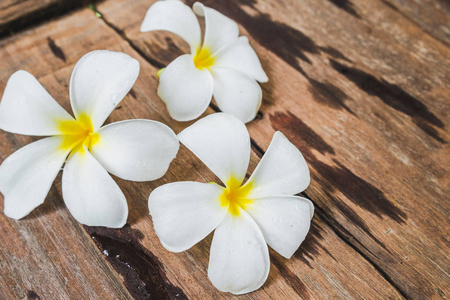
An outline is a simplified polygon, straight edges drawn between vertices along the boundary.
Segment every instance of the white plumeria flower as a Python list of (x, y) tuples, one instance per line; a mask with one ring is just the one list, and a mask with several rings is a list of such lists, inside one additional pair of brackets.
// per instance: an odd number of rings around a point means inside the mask
[(93, 51), (82, 57), (75, 66), (70, 81), (70, 101), (76, 120), (60, 106), (30, 73), (23, 71), (18, 71), (11, 76), (6, 86), (0, 105), (0, 128), (5, 131), (26, 135), (49, 136), (23, 147), (5, 159), (0, 168), (0, 190), (4, 196), (4, 213), (15, 220), (24, 217), (44, 201), (54, 180), (66, 160), (62, 178), (62, 191), (65, 204), (77, 221), (84, 224), (94, 226), (122, 227), (126, 222), (128, 214), (127, 202), (123, 193), (108, 172), (126, 180), (147, 181), (156, 179), (164, 175), (179, 149), (179, 142), (173, 131), (164, 124), (149, 120), (132, 120), (117, 122), (101, 127), (105, 120), (131, 88), (135, 82), (139, 73), (139, 62), (124, 53), (106, 51)]
[[(166, 67), (160, 75), (160, 83), (158, 89), (158, 94), (165, 103), (172, 118), (178, 121), (185, 121), (192, 120), (200, 116), (207, 108), (213, 95), (219, 107), (224, 112), (233, 114), (244, 122), (248, 122), (254, 119), (261, 104), (262, 94), (261, 89), (257, 81), (266, 83), (268, 79), (255, 52), (249, 44), (248, 38), (244, 36), (239, 36), (239, 30), (236, 23), (222, 14), (197, 2), (193, 6), (193, 12), (188, 6), (177, 0), (157, 1), (149, 8), (141, 26), (141, 31), (165, 30), (176, 34), (185, 40), (190, 46), (191, 54), (186, 54), (177, 58)], [(205, 17), (205, 34), (202, 42), (200, 25), (194, 12), (199, 16)]]
[(208, 274), (213, 285), (220, 290), (240, 294), (256, 290), (266, 281), (269, 272), (270, 264), (267, 244), (284, 257), (290, 258), (298, 248), (307, 235), (314, 210), (312, 202), (307, 199), (294, 195), (304, 190), (310, 183), (309, 169), (300, 151), (280, 132), (276, 132), (267, 151), (252, 175), (245, 184), (241, 185), (245, 177), (250, 157), (250, 138), (245, 126), (241, 121), (229, 114), (218, 113), (205, 117), (183, 131), (178, 135), (181, 142), (205, 163), (219, 178), (226, 187), (214, 183), (180, 182), (166, 184), (154, 190), (149, 197), (149, 209), (153, 220), (155, 231), (164, 247), (170, 251), (180, 252), (188, 249), (200, 241), (215, 229), (211, 247)]

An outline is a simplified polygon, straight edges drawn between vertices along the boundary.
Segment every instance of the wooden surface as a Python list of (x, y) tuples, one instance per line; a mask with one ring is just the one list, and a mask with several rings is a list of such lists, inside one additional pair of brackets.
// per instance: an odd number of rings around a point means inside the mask
[[(217, 9), (238, 22), (242, 34), (247, 35), (259, 56), (270, 80), (263, 86), (263, 103), (257, 120), (248, 124), (252, 142), (251, 172), (268, 146), (275, 130), (280, 130), (303, 152), (311, 170), (312, 182), (304, 194), (315, 203), (316, 210), (310, 233), (292, 259), (288, 261), (271, 250), (271, 268), (268, 280), (259, 291), (238, 297), (218, 292), (206, 278), (211, 236), (185, 252), (176, 254), (165, 251), (154, 233), (146, 199), (153, 189), (164, 183), (184, 180), (211, 181), (215, 176), (183, 145), (165, 177), (153, 182), (135, 183), (116, 179), (127, 198), (130, 212), (127, 226), (119, 230), (81, 226), (70, 216), (62, 201), (60, 175), (56, 180), (45, 202), (23, 220), (15, 221), (0, 214), (0, 299), (183, 299), (187, 298), (314, 299), (445, 299), (450, 295), (449, 226), (450, 155), (449, 151), (450, 65), (450, 5), (444, 0), (405, 1), (401, 0), (276, 0), (212, 1), (203, 4)], [(31, 22), (11, 36), (4, 36), (0, 41), (0, 90), (3, 91), (9, 76), (19, 68), (33, 73), (56, 100), (69, 110), (68, 89), (70, 75), (74, 65), (83, 54), (96, 49), (122, 51), (138, 59), (141, 65), (140, 75), (134, 87), (106, 122), (134, 118), (146, 118), (161, 121), (178, 133), (193, 122), (181, 123), (171, 119), (163, 103), (156, 95), (157, 82), (156, 71), (187, 50), (187, 45), (175, 36), (164, 32), (140, 33), (139, 26), (147, 9), (153, 1), (106, 0), (94, 6), (101, 18), (86, 6), (66, 12), (55, 19)], [(0, 132), (0, 161), (34, 138)], [(0, 26), (14, 23), (2, 21), (22, 17), (11, 14), (25, 1), (9, 1), (10, 7), (0, 6)], [(213, 104), (204, 115), (216, 111)], [(37, 10), (45, 16), (46, 5)]]
[(95, 3), (97, 0), (14, 0), (2, 0), (0, 3), (0, 37), (8, 35), (12, 35), (17, 31), (23, 30), (25, 28), (35, 26), (40, 23), (47, 22), (50, 18), (54, 18), (62, 14), (75, 8), (87, 5), (89, 3)]

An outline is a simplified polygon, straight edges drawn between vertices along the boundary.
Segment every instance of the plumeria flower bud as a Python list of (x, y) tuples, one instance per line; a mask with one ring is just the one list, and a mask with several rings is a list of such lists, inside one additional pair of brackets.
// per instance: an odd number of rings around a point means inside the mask
[(164, 247), (170, 251), (180, 252), (188, 249), (203, 239), (215, 229), (210, 252), (208, 275), (213, 285), (221, 291), (237, 294), (248, 293), (261, 287), (268, 277), (270, 264), (267, 244), (282, 256), (290, 258), (298, 248), (307, 235), (314, 210), (312, 202), (305, 198), (294, 195), (306, 189), (310, 181), (309, 169), (300, 151), (280, 132), (276, 132), (267, 151), (249, 179), (243, 183), (247, 171), (251, 151), (249, 134), (244, 124), (234, 116), (222, 113), (206, 116), (184, 130), (178, 135), (181, 142), (197, 156), (221, 181), (224, 186), (215, 183), (181, 182), (170, 183), (159, 187), (152, 192), (149, 198), (149, 210), (153, 220), (155, 231)]
[[(180, 1), (174, 0), (156, 2), (149, 8), (141, 26), (141, 32), (160, 30), (166, 30), (178, 35), (190, 45), (191, 53), (178, 57), (160, 72), (160, 83), (158, 89), (158, 94), (165, 103), (172, 118), (178, 121), (188, 121), (199, 117), (207, 108), (213, 95), (221, 111), (234, 115), (244, 122), (248, 122), (254, 119), (261, 104), (262, 94), (261, 89), (257, 81), (267, 83), (268, 79), (255, 52), (249, 44), (248, 38), (244, 36), (239, 37), (239, 30), (237, 24), (227, 17), (213, 9), (206, 7), (200, 3), (195, 3), (192, 10)], [(205, 34), (202, 42), (200, 26), (196, 14), (205, 18)]]
[(139, 74), (139, 65), (138, 61), (123, 53), (109, 51), (93, 51), (82, 57), (75, 66), (70, 81), (70, 101), (75, 118), (68, 114), (49, 94), (32, 75), (25, 71), (18, 71), (11, 76), (6, 86), (0, 105), (0, 129), (17, 134), (44, 136), (49, 136), (23, 147), (5, 159), (0, 168), (0, 190), (4, 196), (4, 211), (7, 216), (16, 219), (23, 218), (44, 201), (55, 178), (65, 161), (62, 179), (62, 192), (65, 204), (77, 221), (84, 224), (94, 226), (121, 227), (126, 223), (128, 212), (127, 202), (123, 193), (108, 172), (126, 180), (141, 181), (154, 180), (164, 175), (179, 149), (179, 142), (173, 131), (164, 124), (149, 120), (130, 120), (117, 122), (101, 127), (109, 115), (133, 86)]

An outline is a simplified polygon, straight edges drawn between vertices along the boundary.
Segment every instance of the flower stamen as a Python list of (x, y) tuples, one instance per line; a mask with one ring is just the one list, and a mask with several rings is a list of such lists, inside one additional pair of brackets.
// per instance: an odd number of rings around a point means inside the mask
[(195, 55), (193, 59), (195, 67), (200, 70), (204, 69), (208, 69), (214, 64), (215, 60), (215, 59), (212, 55), (211, 51), (206, 47), (201, 47), (203, 48), (198, 48)]
[(60, 131), (64, 138), (60, 148), (65, 151), (70, 150), (71, 152), (84, 151), (84, 146), (90, 151), (93, 145), (97, 143), (99, 139), (99, 135), (95, 132), (91, 121), (89, 117), (85, 114), (81, 114), (77, 120), (63, 121), (58, 121), (58, 127)]
[(222, 206), (228, 206), (228, 212), (232, 215), (236, 217), (240, 215), (240, 208), (244, 209), (253, 203), (253, 200), (248, 198), (247, 197), (252, 187), (252, 182), (248, 182), (244, 185), (240, 187), (240, 183), (235, 177), (231, 177), (226, 184), (226, 188), (223, 192), (220, 197), (220, 201)]

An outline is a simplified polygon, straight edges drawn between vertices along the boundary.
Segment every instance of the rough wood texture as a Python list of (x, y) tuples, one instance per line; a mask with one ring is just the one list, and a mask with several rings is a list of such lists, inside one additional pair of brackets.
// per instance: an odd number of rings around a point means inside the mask
[[(385, 0), (381, 1), (313, 0), (299, 2), (291, 0), (229, 1), (204, 1), (238, 22), (242, 33), (249, 37), (270, 79), (263, 87), (264, 98), (259, 118), (248, 125), (253, 142), (250, 173), (267, 147), (275, 130), (282, 130), (305, 155), (312, 172), (312, 182), (305, 194), (315, 202), (316, 210), (310, 235), (290, 261), (271, 251), (271, 273), (263, 288), (242, 298), (266, 299), (273, 298), (363, 298), (370, 299), (403, 298), (446, 298), (450, 291), (448, 248), (449, 174), (449, 120), (450, 52), (448, 48), (449, 10), (445, 2)], [(164, 183), (182, 180), (212, 181), (214, 177), (198, 159), (183, 146), (167, 174), (159, 180), (147, 183), (132, 183), (117, 179), (128, 200), (130, 211), (127, 227), (120, 230), (86, 227), (77, 224), (64, 207), (58, 178), (45, 203), (24, 220), (14, 221), (0, 214), (0, 224), (4, 235), (0, 236), (0, 298), (50, 298), (54, 296), (90, 298), (236, 298), (219, 292), (208, 282), (206, 274), (211, 236), (184, 253), (174, 254), (163, 249), (154, 233), (146, 202), (151, 190)], [(126, 52), (141, 62), (141, 73), (133, 89), (111, 116), (108, 122), (132, 118), (148, 118), (163, 122), (178, 132), (192, 123), (179, 123), (171, 119), (163, 103), (156, 95), (157, 80), (156, 71), (188, 48), (181, 40), (167, 33), (139, 33), (140, 22), (151, 3), (146, 1), (110, 0), (97, 5), (102, 18), (98, 18), (87, 8), (0, 41), (0, 90), (4, 89), (8, 76), (19, 68), (32, 72), (57, 100), (68, 110), (68, 82), (73, 65), (85, 53), (95, 49), (107, 49)], [(33, 139), (1, 132), (0, 137), (1, 160)], [(213, 105), (205, 114), (215, 112)]]
[(97, 1), (79, 0), (2, 0), (0, 3), (0, 36), (13, 33), (23, 27), (38, 21), (47, 21), (52, 17), (79, 6), (85, 5)]

